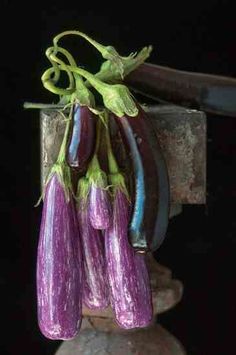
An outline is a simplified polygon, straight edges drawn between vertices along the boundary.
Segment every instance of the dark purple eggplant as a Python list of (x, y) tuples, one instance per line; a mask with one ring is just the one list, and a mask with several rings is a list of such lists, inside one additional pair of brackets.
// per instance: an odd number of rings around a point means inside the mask
[(88, 202), (89, 184), (88, 180), (84, 177), (79, 180), (77, 196), (77, 215), (78, 219), (82, 246), (84, 272), (83, 289), (83, 304), (90, 309), (105, 309), (109, 304), (109, 290), (107, 276), (104, 243), (104, 239), (101, 231), (92, 227), (89, 217)]
[(86, 166), (92, 155), (94, 150), (95, 144), (95, 119), (94, 115), (87, 106), (80, 106), (79, 104), (75, 104), (73, 114), (73, 125), (70, 143), (68, 149), (68, 157), (67, 155), (68, 164), (72, 167), (82, 169)]
[(38, 318), (39, 326), (42, 332), (47, 338), (68, 340), (76, 336), (79, 330), (82, 316), (81, 312), (82, 304), (82, 259), (80, 249), (80, 242), (78, 232), (78, 225), (76, 224), (75, 207), (72, 200), (72, 196), (66, 196), (64, 188), (56, 172), (50, 178), (46, 187), (40, 231), (40, 235), (38, 247), (37, 270), (37, 286)]
[(105, 232), (105, 248), (107, 264), (107, 268), (111, 297), (111, 305), (114, 312), (116, 321), (120, 327), (127, 329), (146, 327), (151, 323), (153, 316), (152, 300), (149, 277), (145, 261), (145, 255), (137, 254), (128, 242), (128, 227), (130, 212), (130, 204), (125, 193), (118, 187), (116, 187), (114, 193), (113, 214), (111, 226)]
[(234, 78), (219, 76), (210, 74), (196, 73), (177, 70), (170, 68), (156, 65), (149, 63), (144, 63), (128, 75), (125, 79), (126, 84), (135, 91), (162, 102), (174, 103), (193, 108), (197, 108), (210, 113), (235, 117), (236, 115), (236, 79)]
[(120, 131), (126, 145), (131, 161), (133, 173), (134, 187), (134, 204), (129, 229), (129, 234), (131, 245), (138, 250), (149, 250), (154, 251), (159, 248), (165, 236), (168, 224), (169, 214), (169, 183), (167, 169), (161, 150), (155, 130), (149, 118), (139, 105), (139, 114), (135, 117), (124, 116), (120, 118), (115, 117), (116, 121), (120, 127)]

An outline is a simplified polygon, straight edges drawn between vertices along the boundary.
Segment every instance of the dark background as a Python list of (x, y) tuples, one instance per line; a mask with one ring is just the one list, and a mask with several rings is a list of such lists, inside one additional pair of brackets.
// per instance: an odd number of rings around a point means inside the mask
[[(213, 73), (236, 77), (236, 48), (235, 44), (236, 24), (233, 1), (159, 1), (155, 6), (145, 1), (127, 9), (128, 2), (110, 1), (108, 5), (98, 2), (63, 1), (31, 2), (1, 0), (1, 117), (0, 132), (1, 154), (0, 158), (1, 184), (0, 206), (1, 212), (0, 282), (2, 290), (0, 354), (53, 354), (59, 343), (45, 339), (38, 330), (36, 315), (35, 266), (41, 207), (37, 209), (33, 207), (39, 196), (39, 123), (37, 111), (24, 111), (22, 107), (23, 101), (50, 102), (56, 98), (42, 88), (40, 77), (48, 64), (43, 54), (54, 35), (66, 29), (80, 29), (104, 44), (112, 44), (124, 55), (136, 50), (147, 44), (153, 44), (154, 48), (150, 61), (156, 63), (186, 70)], [(208, 165), (207, 206), (185, 206), (182, 214), (171, 221), (166, 241), (157, 255), (159, 261), (172, 269), (175, 277), (183, 281), (185, 288), (183, 300), (176, 308), (159, 317), (159, 322), (180, 339), (190, 355), (233, 354), (235, 341), (236, 295), (235, 259), (236, 251), (235, 222), (236, 172), (235, 154), (236, 148), (235, 138), (236, 128), (235, 119), (208, 115)], [(83, 63), (93, 70), (97, 69), (100, 57), (79, 39), (68, 39), (68, 45)]]

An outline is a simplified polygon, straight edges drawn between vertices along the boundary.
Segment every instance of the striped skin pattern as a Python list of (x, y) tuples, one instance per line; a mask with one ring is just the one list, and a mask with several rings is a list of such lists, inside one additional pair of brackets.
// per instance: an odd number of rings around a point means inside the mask
[(111, 303), (118, 325), (123, 328), (128, 329), (143, 327), (147, 326), (152, 322), (153, 314), (151, 292), (148, 272), (145, 262), (144, 255), (135, 253), (128, 241), (129, 203), (123, 192), (118, 188), (115, 193), (113, 208), (113, 217), (111, 226), (105, 232), (105, 247), (108, 275), (111, 297)]
[(91, 185), (89, 196), (89, 214), (91, 225), (92, 225), (94, 229), (98, 229), (103, 230), (108, 228), (110, 224), (111, 218), (111, 206), (108, 191), (102, 187), (99, 187), (93, 183)]
[(80, 233), (82, 243), (83, 259), (84, 272), (83, 289), (83, 304), (90, 309), (105, 309), (109, 304), (109, 290), (106, 271), (106, 264), (104, 252), (104, 240), (101, 231), (93, 228), (90, 221), (86, 202), (85, 198), (77, 207), (77, 215), (79, 223)]
[(68, 202), (66, 201), (64, 189), (60, 183), (56, 174), (54, 174), (48, 183), (46, 190), (42, 216), (38, 248), (37, 269), (38, 322), (42, 333), (48, 338), (66, 340), (74, 338), (77, 334), (79, 330), (81, 322), (82, 294), (82, 262), (79, 244), (79, 236), (76, 221), (75, 210), (72, 201)]

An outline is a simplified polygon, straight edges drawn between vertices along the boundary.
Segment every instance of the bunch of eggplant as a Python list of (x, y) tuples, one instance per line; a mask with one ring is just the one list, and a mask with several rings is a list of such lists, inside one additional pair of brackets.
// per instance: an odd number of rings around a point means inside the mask
[[(44, 335), (51, 339), (71, 339), (77, 335), (81, 324), (82, 314), (82, 304), (90, 309), (104, 310), (111, 305), (116, 322), (121, 328), (128, 329), (146, 327), (151, 324), (153, 317), (152, 298), (149, 277), (145, 259), (145, 253), (157, 250), (163, 241), (167, 230), (169, 211), (169, 186), (167, 170), (155, 130), (150, 119), (120, 80), (125, 75), (144, 60), (147, 54), (127, 57), (120, 57), (112, 46), (106, 47), (99, 45), (84, 34), (78, 34), (93, 43), (106, 60), (98, 74), (94, 75), (76, 66), (74, 59), (65, 49), (59, 48), (57, 42), (63, 35), (58, 35), (54, 41), (54, 48), (47, 51), (52, 67), (45, 72), (42, 78), (44, 86), (51, 91), (60, 95), (59, 107), (64, 106), (60, 111), (66, 122), (65, 133), (57, 160), (51, 169), (45, 184), (43, 195), (43, 207), (37, 258), (37, 294), (39, 327)], [(117, 141), (114, 137), (114, 132), (124, 150), (128, 171), (121, 168), (117, 154)], [(70, 86), (65, 89), (56, 87), (61, 71), (66, 71), (70, 80)], [(89, 86), (94, 87), (103, 97), (104, 108), (96, 107)], [(58, 51), (67, 57), (68, 63), (64, 62), (56, 56)], [(76, 187), (72, 182), (73, 172), (77, 173)], [(66, 35), (73, 34), (77, 31), (67, 31)], [(112, 80), (116, 83), (108, 84)]]

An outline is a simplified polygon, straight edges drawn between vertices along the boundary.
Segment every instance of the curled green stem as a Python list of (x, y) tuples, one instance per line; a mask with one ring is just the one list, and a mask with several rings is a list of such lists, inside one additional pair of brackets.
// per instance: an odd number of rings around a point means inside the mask
[(53, 73), (55, 73), (55, 69), (53, 68), (48, 68), (43, 74), (41, 78), (43, 85), (46, 89), (55, 94), (61, 96), (71, 95), (74, 91), (74, 89), (70, 88), (65, 89), (63, 88), (56, 87), (51, 76), (52, 76)]
[(49, 47), (45, 52), (45, 54), (47, 58), (50, 62), (52, 66), (53, 70), (54, 68), (53, 72), (54, 76), (52, 78), (50, 74), (50, 80), (51, 80), (53, 84), (55, 84), (59, 81), (60, 77), (60, 70), (58, 66), (55, 62), (51, 60), (50, 56), (50, 52)]
[[(55, 67), (46, 70), (42, 77), (42, 81), (45, 88), (54, 93), (63, 96), (74, 94), (76, 97), (76, 88), (74, 88), (74, 77), (77, 77), (76, 82), (77, 88), (79, 87), (78, 94), (82, 86), (83, 90), (82, 102), (84, 101), (87, 105), (93, 107), (94, 103), (91, 94), (85, 86), (83, 82), (79, 77), (82, 76), (102, 95), (105, 107), (119, 117), (121, 117), (126, 114), (130, 116), (137, 116), (138, 112), (138, 109), (128, 88), (121, 84), (115, 84), (113, 85), (105, 83), (92, 74), (81, 68), (78, 68), (72, 56), (68, 56), (68, 52), (57, 46), (57, 42), (64, 34), (59, 34), (54, 41), (54, 47), (48, 48), (47, 55), (56, 68), (67, 72), (70, 82), (69, 88), (65, 89), (56, 87), (51, 76), (55, 71)], [(70, 65), (67, 65), (60, 59), (56, 55), (56, 53), (61, 51), (68, 59)], [(68, 34), (72, 32), (68, 31), (65, 33)], [(71, 74), (74, 73), (74, 76)], [(91, 105), (89, 101), (91, 101)]]
[[(68, 51), (61, 47), (57, 47), (57, 52), (62, 53), (67, 59), (69, 63), (69, 66), (65, 64), (62, 60), (57, 57), (54, 50), (56, 48), (52, 47), (51, 46), (48, 50), (50, 61), (54, 63), (59, 66), (60, 70), (63, 70), (67, 72), (70, 81), (70, 85), (69, 89), (65, 89), (68, 90), (73, 89), (73, 93), (71, 93), (75, 96), (73, 98), (78, 100), (81, 105), (85, 105), (89, 107), (94, 107), (95, 105), (95, 101), (93, 96), (89, 89), (86, 87), (84, 82), (79, 72), (73, 72), (72, 73), (71, 68), (77, 68), (76, 62), (75, 61), (73, 57)], [(53, 88), (55, 91), (55, 86)]]
[[(52, 65), (52, 68), (47, 69), (43, 74), (41, 78), (42, 81), (45, 88), (55, 94), (62, 96), (70, 95), (74, 92), (75, 86), (74, 79), (72, 74), (70, 70), (69, 70), (64, 62), (58, 58), (56, 60), (52, 57), (55, 51), (55, 47), (49, 47), (45, 52), (48, 59)], [(65, 88), (67, 89), (56, 87), (55, 85), (58, 81), (60, 77), (60, 74), (61, 68), (66, 71), (69, 79), (69, 88)], [(76, 66), (76, 63), (72, 55), (65, 49), (61, 47), (57, 47), (57, 52), (62, 53), (66, 58), (71, 66)], [(59, 63), (61, 67), (60, 69), (59, 67)], [(55, 75), (52, 77), (53, 73)]]
[[(51, 60), (59, 65), (60, 70), (66, 71), (70, 71), (77, 74), (77, 75), (82, 76), (89, 81), (92, 86), (101, 94), (106, 90), (109, 90), (110, 85), (102, 82), (101, 80), (95, 78), (95, 76), (87, 71), (81, 68), (77, 67), (77, 65), (65, 65), (65, 63), (60, 60), (52, 51), (50, 54), (50, 58)], [(55, 47), (51, 47), (49, 48), (53, 48)]]
[[(68, 52), (65, 48), (61, 47), (57, 47), (57, 52), (61, 53), (67, 58), (68, 62), (70, 65), (75, 66), (77, 65), (75, 60), (74, 58), (69, 51)], [(53, 49), (54, 49), (54, 47), (50, 47)], [(54, 55), (56, 54), (53, 51)]]
[[(69, 88), (67, 89), (72, 89), (72, 91), (75, 87), (74, 78), (70, 70), (68, 69), (66, 64), (60, 59), (56, 57), (58, 59), (56, 60), (54, 59), (53, 50), (54, 52), (54, 47), (49, 47), (46, 51), (46, 55), (47, 57), (50, 61), (52, 63), (60, 70), (58, 66), (58, 64), (65, 70), (68, 76), (69, 80)], [(67, 56), (70, 53), (65, 50), (60, 48), (60, 49), (57, 50)], [(71, 55), (69, 55), (69, 60), (70, 58), (69, 64), (77, 65), (76, 64)]]
[(123, 67), (122, 58), (117, 52), (113, 46), (105, 46), (97, 42), (90, 37), (84, 33), (76, 30), (71, 30), (69, 31), (65, 31), (61, 33), (54, 37), (53, 42), (55, 50), (57, 50), (59, 41), (62, 37), (70, 35), (75, 35), (79, 36), (83, 38), (96, 48), (101, 54), (103, 58), (111, 61), (115, 63), (122, 77), (123, 77), (123, 73), (124, 71)]

